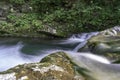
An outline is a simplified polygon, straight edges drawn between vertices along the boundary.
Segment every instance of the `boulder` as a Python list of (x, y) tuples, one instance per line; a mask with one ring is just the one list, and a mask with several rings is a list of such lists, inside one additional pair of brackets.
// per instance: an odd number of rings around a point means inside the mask
[(107, 57), (113, 61), (115, 61), (119, 59), (120, 61), (120, 27), (119, 26), (115, 26), (117, 27), (112, 28), (102, 31), (96, 36), (95, 36), (88, 40), (88, 42), (86, 46), (88, 47), (90, 51), (96, 54), (102, 55)]
[[(56, 52), (45, 57), (39, 62), (35, 63), (31, 63), (20, 65), (19, 65), (8, 70), (0, 73), (0, 80), (119, 80), (120, 76), (120, 72), (119, 63), (118, 65), (114, 64), (111, 64), (107, 62), (103, 62), (107, 59), (104, 59), (104, 61), (98, 60), (101, 58), (96, 59), (95, 55), (94, 55), (90, 53), (79, 53), (81, 54), (76, 53)], [(94, 57), (91, 57), (92, 56)]]
[(64, 52), (56, 52), (58, 53), (54, 53), (49, 55), (44, 58), (39, 62), (35, 63), (31, 63), (27, 64), (19, 65), (6, 71), (0, 73), (0, 80), (85, 80), (82, 75), (79, 74), (79, 76), (76, 72), (74, 68), (74, 65), (71, 63), (70, 58), (69, 60)]

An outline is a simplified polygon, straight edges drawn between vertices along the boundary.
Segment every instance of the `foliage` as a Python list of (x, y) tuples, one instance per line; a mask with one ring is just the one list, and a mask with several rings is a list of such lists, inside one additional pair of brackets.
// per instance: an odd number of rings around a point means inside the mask
[(16, 4), (24, 4), (25, 2), (25, 0), (9, 0), (11, 3)]
[(38, 17), (36, 13), (22, 14), (17, 15), (13, 13), (12, 13), (8, 15), (7, 18), (9, 23), (12, 23), (15, 28), (20, 29), (29, 30), (27, 31), (34, 29), (32, 28), (36, 29), (36, 30), (41, 28), (42, 26), (42, 25), (39, 20), (37, 20)]
[(26, 3), (33, 7), (33, 13), (28, 13), (24, 14), (21, 16), (12, 15), (8, 15), (8, 19), (15, 25), (13, 26), (20, 27), (25, 27), (31, 25), (32, 25), (36, 30), (46, 26), (43, 26), (47, 24), (53, 26), (59, 31), (62, 30), (62, 32), (69, 32), (73, 33), (86, 32), (92, 31), (101, 30), (111, 27), (115, 26), (116, 25), (120, 25), (120, 5), (119, 7), (120, 1), (118, 0), (10, 0), (11, 3), (15, 4), (19, 4), (23, 5)]

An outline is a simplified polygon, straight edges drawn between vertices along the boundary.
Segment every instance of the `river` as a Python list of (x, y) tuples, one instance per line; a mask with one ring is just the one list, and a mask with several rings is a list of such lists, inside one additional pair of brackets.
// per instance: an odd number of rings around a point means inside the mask
[(76, 52), (85, 45), (88, 39), (93, 36), (97, 34), (99, 32), (91, 32), (93, 33), (89, 33), (75, 34), (73, 35), (69, 38), (65, 39), (47, 40), (39, 39), (23, 38), (0, 38), (0, 71), (4, 71), (17, 65), (27, 63), (39, 62), (42, 58), (49, 54), (54, 52), (55, 51), (60, 51), (58, 50), (67, 51)]

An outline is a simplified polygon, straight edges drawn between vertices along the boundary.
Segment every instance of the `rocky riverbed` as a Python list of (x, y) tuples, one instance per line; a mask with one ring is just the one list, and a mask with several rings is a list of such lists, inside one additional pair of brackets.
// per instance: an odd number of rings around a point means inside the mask
[[(110, 63), (106, 62), (107, 61), (98, 57), (99, 58), (97, 58), (94, 56), (86, 54), (85, 55), (80, 53), (71, 52), (73, 53), (72, 57), (71, 55), (69, 56), (70, 53), (68, 52), (64, 52), (62, 51), (53, 53), (43, 58), (40, 62), (30, 63), (19, 65), (8, 70), (0, 73), (0, 80), (93, 80), (94, 77), (96, 79), (94, 80), (99, 80), (103, 79), (110, 80), (118, 80), (119, 76), (120, 78), (119, 72), (120, 74), (118, 67), (119, 69), (119, 64), (115, 64), (114, 66), (114, 63), (119, 63), (120, 59), (120, 54), (119, 56), (120, 50), (119, 46), (120, 36), (120, 27), (119, 26), (99, 32), (99, 34), (89, 39), (87, 43), (82, 49), (87, 49), (94, 54), (106, 57)], [(108, 76), (108, 71), (110, 76)], [(78, 54), (79, 54), (81, 55), (79, 56)], [(95, 57), (96, 59), (94, 59)], [(114, 74), (114, 78), (113, 76)], [(101, 72), (102, 71), (104, 72)], [(102, 77), (103, 76), (105, 77)]]

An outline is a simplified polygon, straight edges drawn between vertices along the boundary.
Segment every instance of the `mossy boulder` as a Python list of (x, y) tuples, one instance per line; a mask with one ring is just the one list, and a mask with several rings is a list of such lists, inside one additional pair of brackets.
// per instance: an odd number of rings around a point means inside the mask
[(101, 55), (106, 56), (114, 61), (115, 60), (116, 60), (120, 59), (120, 27), (118, 26), (113, 28), (112, 28), (102, 31), (96, 36), (95, 36), (88, 40), (88, 42), (86, 46), (88, 47), (90, 51), (96, 54), (97, 54)]
[(0, 80), (86, 80), (83, 77), (83, 76), (77, 74), (74, 68), (74, 66), (71, 62), (67, 57), (65, 53), (63, 52), (59, 52), (51, 54), (44, 58), (39, 62), (35, 63), (31, 63), (27, 64), (19, 65), (6, 71), (0, 73)]

